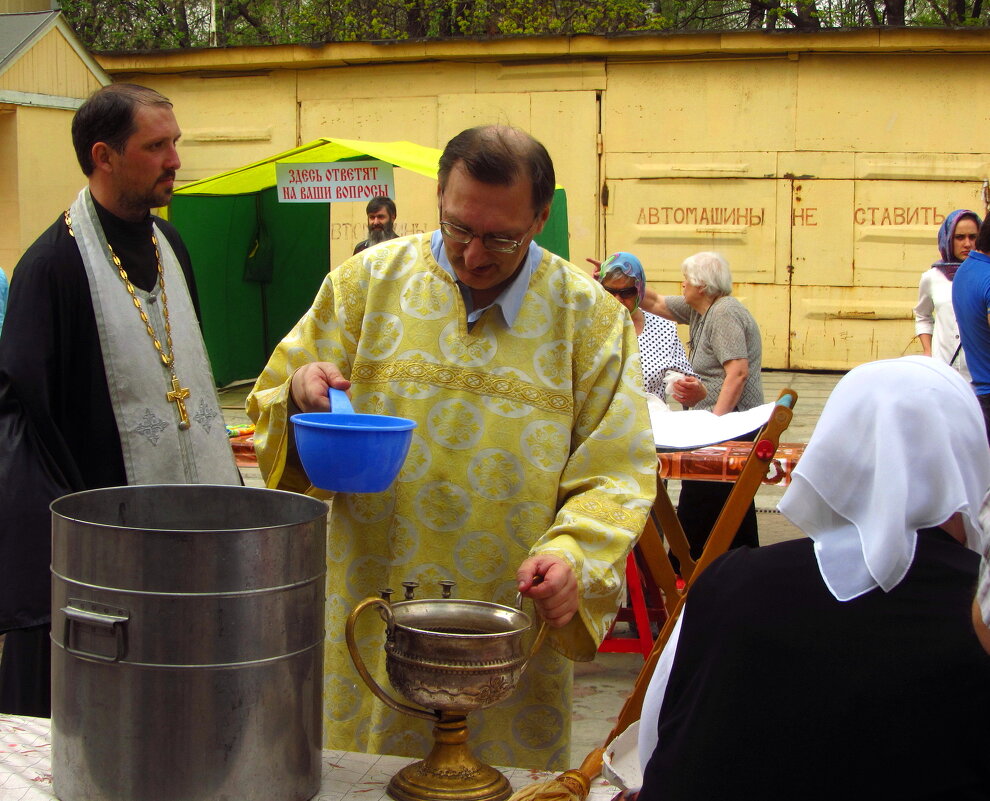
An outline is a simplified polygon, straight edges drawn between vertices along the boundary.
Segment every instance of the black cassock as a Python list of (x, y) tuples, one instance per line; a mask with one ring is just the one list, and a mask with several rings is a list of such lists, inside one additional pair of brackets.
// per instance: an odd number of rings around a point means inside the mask
[[(699, 799), (985, 799), (990, 797), (990, 729), (985, 718), (990, 707), (990, 660), (974, 634), (970, 615), (980, 558), (940, 529), (920, 530), (914, 560), (904, 579), (887, 594), (880, 587), (844, 603), (831, 596), (819, 572), (810, 538), (754, 549), (738, 548), (717, 559), (697, 580), (687, 599), (684, 621), (660, 713), (659, 746), (647, 766), (640, 801)], [(640, 723), (657, 727), (656, 719)]]
[[(78, 248), (60, 216), (23, 255), (14, 271), (0, 345), (0, 607), (0, 632), (15, 631), (7, 639), (0, 682), (0, 711), (39, 714), (47, 700), (20, 705), (16, 697), (47, 691), (47, 676), (19, 675), (16, 666), (23, 652), (46, 648), (50, 615), (51, 501), (66, 493), (127, 483), (119, 435), (110, 399), (87, 275)], [(150, 217), (138, 224), (121, 220), (95, 204), (103, 228), (134, 285), (150, 292), (158, 278)], [(198, 314), (198, 305), (189, 255), (173, 225), (154, 217), (177, 255)], [(135, 308), (135, 337), (148, 336)], [(149, 337), (148, 359), (159, 358)], [(44, 643), (23, 643), (22, 636), (44, 639)]]

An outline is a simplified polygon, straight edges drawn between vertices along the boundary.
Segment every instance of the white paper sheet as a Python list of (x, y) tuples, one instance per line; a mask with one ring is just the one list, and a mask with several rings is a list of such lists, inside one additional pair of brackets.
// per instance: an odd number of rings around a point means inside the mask
[(719, 416), (707, 411), (655, 412), (651, 406), (651, 419), (656, 447), (660, 450), (690, 450), (734, 439), (760, 428), (768, 421), (776, 403), (770, 402), (744, 412), (734, 412)]
[(638, 750), (639, 720), (633, 723), (609, 743), (603, 755), (602, 775), (612, 784), (624, 790), (637, 790), (642, 787), (643, 779)]

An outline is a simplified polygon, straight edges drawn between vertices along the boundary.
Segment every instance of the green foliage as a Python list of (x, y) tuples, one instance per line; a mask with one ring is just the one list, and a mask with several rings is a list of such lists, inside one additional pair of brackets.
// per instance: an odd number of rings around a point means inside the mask
[(464, 36), (517, 36), (522, 35), (605, 34), (649, 30), (662, 30), (666, 28), (663, 17), (654, 12), (652, 3), (645, 3), (638, 0), (614, 0), (608, 3), (592, 3), (570, 0), (549, 3), (538, 0), (480, 0), (475, 3), (467, 3), (456, 9), (456, 16), (452, 21), (458, 33)]
[(202, 25), (202, 7), (195, 3), (188, 3), (184, 0), (85, 0), (63, 0), (62, 7), (64, 15), (88, 47), (95, 50), (144, 49), (166, 49), (188, 47), (196, 44), (190, 31)]
[(163, 50), (188, 47), (387, 40), (508, 37), (540, 35), (613, 34), (653, 31), (780, 29), (809, 30), (886, 26), (988, 26), (990, 3), (979, 0), (685, 0), (427, 0), (62, 0), (62, 12), (87, 46), (96, 51)]

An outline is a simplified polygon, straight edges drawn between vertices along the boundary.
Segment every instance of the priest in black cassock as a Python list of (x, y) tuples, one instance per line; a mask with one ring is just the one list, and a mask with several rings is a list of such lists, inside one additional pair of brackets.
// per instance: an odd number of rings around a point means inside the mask
[(180, 133), (170, 102), (152, 89), (118, 83), (98, 90), (77, 111), (72, 124), (73, 145), (89, 185), (22, 256), (12, 275), (7, 313), (0, 339), (0, 501), (0, 632), (7, 632), (0, 667), (0, 712), (48, 717), (50, 713), (50, 615), (51, 501), (65, 493), (110, 486), (156, 483), (240, 484), (197, 318), (196, 297), (189, 255), (175, 228), (149, 211), (169, 203), (180, 162), (176, 148)]

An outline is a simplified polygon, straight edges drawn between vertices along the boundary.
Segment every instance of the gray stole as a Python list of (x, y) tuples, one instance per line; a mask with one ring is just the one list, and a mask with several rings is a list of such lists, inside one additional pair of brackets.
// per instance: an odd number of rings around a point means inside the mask
[[(165, 367), (109, 254), (108, 245), (88, 188), (83, 188), (70, 208), (72, 229), (87, 272), (111, 401), (120, 437), (128, 484), (190, 483), (241, 484), (240, 476), (234, 461), (201, 333), (180, 265), (166, 237), (155, 227), (168, 301), (175, 370), (182, 387), (190, 390), (185, 402), (191, 428), (181, 431), (177, 404), (168, 400), (167, 393), (172, 390), (170, 370)], [(158, 283), (150, 293), (134, 287), (158, 340), (168, 349)]]

